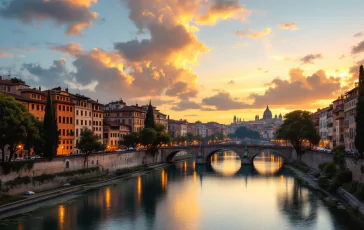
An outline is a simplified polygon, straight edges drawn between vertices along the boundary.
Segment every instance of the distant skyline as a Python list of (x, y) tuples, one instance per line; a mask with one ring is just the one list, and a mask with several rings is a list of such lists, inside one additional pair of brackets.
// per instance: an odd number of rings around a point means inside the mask
[(315, 110), (329, 105), (331, 101), (352, 87), (357, 78), (360, 64), (364, 64), (364, 13), (364, 0), (343, 1), (315, 0), (302, 1), (280, 0), (276, 1), (236, 0), (69, 0), (0, 0), (0, 27), (3, 31), (0, 46), (0, 75), (7, 75), (10, 70), (13, 77), (20, 77), (33, 87), (49, 88), (58, 86), (69, 87), (71, 92), (84, 94), (105, 104), (121, 98), (129, 104), (147, 104), (150, 98), (154, 105), (174, 119), (186, 119), (190, 121), (215, 121), (226, 124), (231, 123), (234, 115), (245, 120), (253, 120), (256, 115), (262, 116), (267, 104), (274, 115), (284, 114), (295, 109)]

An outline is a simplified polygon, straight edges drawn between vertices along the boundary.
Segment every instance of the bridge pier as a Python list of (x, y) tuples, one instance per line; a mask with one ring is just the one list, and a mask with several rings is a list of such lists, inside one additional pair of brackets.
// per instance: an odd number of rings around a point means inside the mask
[(244, 165), (251, 165), (252, 163), (248, 157), (244, 157), (242, 158), (241, 159), (241, 164)]

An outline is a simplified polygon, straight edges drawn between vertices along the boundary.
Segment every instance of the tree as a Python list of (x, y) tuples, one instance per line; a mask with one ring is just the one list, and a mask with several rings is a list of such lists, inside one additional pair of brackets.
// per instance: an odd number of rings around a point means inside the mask
[(81, 152), (85, 153), (84, 164), (84, 168), (86, 165), (86, 163), (89, 156), (90, 155), (94, 152), (99, 151), (101, 151), (105, 149), (105, 145), (100, 142), (99, 140), (99, 136), (96, 134), (91, 130), (87, 128), (83, 129), (82, 129), (79, 142), (76, 144), (76, 148), (80, 149), (82, 151)]
[(356, 109), (356, 114), (355, 118), (356, 124), (356, 128), (355, 145), (359, 155), (363, 157), (364, 149), (364, 99), (364, 69), (362, 65), (360, 66), (359, 77), (359, 88), (358, 101)]
[(303, 145), (304, 141), (308, 141), (311, 146), (319, 144), (320, 137), (317, 133), (315, 126), (312, 120), (311, 114), (308, 111), (296, 110), (285, 115), (283, 124), (281, 126), (276, 132), (276, 138), (285, 140), (290, 141), (296, 152), (300, 161), (302, 156), (306, 152), (307, 148)]
[(0, 148), (2, 152), (2, 163), (5, 164), (5, 146), (7, 146), (9, 150), (10, 154), (8, 161), (10, 162), (14, 156), (15, 152), (22, 148), (24, 143), (29, 139), (28, 142), (30, 141), (29, 134), (37, 138), (39, 134), (39, 130), (38, 130), (36, 125), (34, 116), (30, 114), (22, 103), (18, 102), (12, 97), (0, 93)]
[(144, 123), (144, 128), (153, 128), (153, 129), (155, 128), (155, 124), (153, 108), (151, 104), (151, 100), (150, 102), (147, 110), (146, 117)]
[(151, 128), (144, 128), (144, 129), (140, 131), (140, 143), (144, 145), (146, 147), (147, 151), (151, 150), (157, 138), (157, 133), (155, 129)]
[(135, 148), (139, 142), (139, 133), (135, 132), (133, 132), (129, 134), (124, 136), (123, 138), (124, 142), (123, 140), (124, 145), (128, 146), (128, 147), (132, 146), (131, 147)]
[(192, 133), (187, 133), (186, 137), (188, 142), (192, 142), (194, 137)]
[(236, 129), (235, 134), (236, 137), (239, 138), (247, 138), (256, 139), (260, 139), (260, 135), (259, 132), (251, 130), (244, 126), (240, 126), (240, 127)]
[(48, 96), (45, 111), (43, 127), (44, 141), (44, 148), (43, 153), (44, 157), (46, 157), (50, 160), (57, 154), (57, 150), (59, 142), (59, 134), (57, 122), (55, 113), (50, 94), (50, 91), (48, 91)]

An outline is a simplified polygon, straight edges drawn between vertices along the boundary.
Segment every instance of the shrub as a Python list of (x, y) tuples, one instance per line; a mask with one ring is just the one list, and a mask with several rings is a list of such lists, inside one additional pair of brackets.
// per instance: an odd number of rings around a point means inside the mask
[(321, 173), (319, 172), (315, 172), (313, 176), (316, 178), (319, 178), (321, 175)]
[(325, 176), (320, 176), (318, 179), (318, 183), (320, 187), (324, 189), (328, 189), (330, 185), (330, 183), (329, 179)]
[(355, 193), (355, 197), (356, 195), (359, 199), (364, 200), (364, 183), (358, 183), (357, 185), (357, 189)]
[(333, 192), (341, 186), (346, 183), (350, 183), (352, 180), (352, 172), (348, 170), (344, 170), (346, 171), (340, 171), (333, 179), (328, 189), (329, 191)]
[(357, 191), (358, 182), (356, 181), (352, 181), (352, 182), (344, 184), (343, 186), (345, 190), (353, 194)]
[(36, 182), (40, 183), (38, 184), (43, 184), (45, 182), (52, 180), (57, 176), (53, 174), (42, 174), (42, 175), (34, 177), (33, 178), (33, 185)]
[(30, 183), (31, 182), (31, 178), (27, 176), (23, 177), (17, 177), (13, 180), (5, 182), (4, 185), (7, 187), (13, 188), (14, 187), (21, 184), (25, 184), (25, 185)]
[(326, 165), (323, 170), (323, 172), (325, 175), (326, 176), (329, 178), (331, 178), (335, 176), (336, 172), (336, 166), (334, 162), (330, 162), (327, 164)]
[(327, 165), (331, 163), (332, 162), (327, 162), (319, 164), (319, 169), (322, 173), (323, 172), (326, 166)]

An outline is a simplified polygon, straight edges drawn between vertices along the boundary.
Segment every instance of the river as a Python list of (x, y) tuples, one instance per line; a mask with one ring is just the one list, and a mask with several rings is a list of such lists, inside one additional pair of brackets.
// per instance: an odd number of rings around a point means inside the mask
[(212, 163), (208, 165), (196, 165), (193, 160), (178, 163), (162, 170), (153, 172), (149, 174), (90, 191), (66, 201), (37, 209), (30, 214), (14, 220), (0, 226), (0, 230), (114, 230), (118, 229), (147, 230), (232, 230), (237, 229), (260, 230), (353, 230), (360, 229), (345, 211), (328, 209), (323, 203), (316, 193), (302, 186), (287, 169), (281, 168), (284, 160), (269, 153), (265, 153), (256, 157), (253, 165), (240, 165), (240, 159), (232, 152), (222, 152), (212, 156)]

